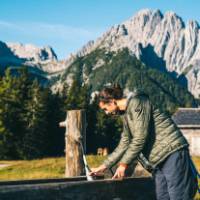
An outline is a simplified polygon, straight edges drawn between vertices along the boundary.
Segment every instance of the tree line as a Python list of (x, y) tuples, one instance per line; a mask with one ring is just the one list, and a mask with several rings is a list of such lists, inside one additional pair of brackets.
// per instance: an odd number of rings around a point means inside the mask
[(86, 114), (88, 123), (87, 130), (87, 153), (95, 153), (98, 147), (110, 147), (112, 150), (116, 144), (121, 128), (121, 120), (109, 118), (102, 112), (98, 110), (95, 100), (92, 104), (89, 103), (90, 99), (87, 85), (82, 86), (78, 80), (74, 80), (70, 88), (66, 83), (61, 91), (54, 94), (48, 86), (43, 86), (40, 84), (38, 79), (33, 79), (27, 69), (24, 67), (19, 69), (13, 74), (11, 70), (7, 69), (4, 76), (0, 77), (0, 159), (30, 159), (54, 156), (60, 156), (64, 155), (64, 130), (59, 127), (59, 123), (65, 119), (66, 115), (66, 110), (75, 109), (86, 109)]
[[(135, 87), (142, 86), (145, 92), (150, 95), (152, 102), (162, 110), (171, 114), (175, 111), (177, 107), (193, 107), (196, 103), (194, 97), (188, 92), (186, 88), (180, 86), (177, 81), (171, 78), (168, 74), (164, 74), (154, 69), (148, 67), (144, 65), (138, 60), (129, 54), (128, 50), (125, 49), (115, 54), (113, 53), (105, 54), (103, 50), (94, 52), (86, 57), (80, 58), (73, 63), (71, 67), (67, 69), (66, 74), (70, 72), (69, 70), (75, 71), (73, 83), (69, 86), (64, 82), (61, 92), (52, 92), (50, 85), (41, 84), (40, 79), (31, 74), (26, 67), (18, 68), (14, 73), (9, 67), (3, 76), (0, 76), (0, 159), (30, 159), (54, 156), (60, 156), (64, 155), (64, 129), (59, 127), (59, 122), (63, 121), (66, 117), (66, 111), (73, 109), (86, 109), (87, 127), (86, 132), (87, 153), (96, 153), (97, 147), (108, 147), (111, 152), (118, 142), (122, 128), (122, 122), (120, 116), (109, 116), (99, 109), (96, 100), (91, 103), (90, 98), (91, 92), (101, 89), (103, 85), (111, 80), (120, 84), (124, 88), (128, 87), (131, 91)], [(92, 70), (94, 59), (104, 59), (105, 63), (102, 67)], [(84, 84), (81, 72), (84, 65), (90, 79), (88, 84)], [(67, 80), (64, 75), (62, 79)]]

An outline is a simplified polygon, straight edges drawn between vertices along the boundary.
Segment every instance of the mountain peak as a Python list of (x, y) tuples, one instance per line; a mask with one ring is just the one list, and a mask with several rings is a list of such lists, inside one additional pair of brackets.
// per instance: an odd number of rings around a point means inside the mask
[(187, 26), (192, 28), (193, 29), (199, 29), (200, 28), (199, 23), (195, 20), (189, 20), (187, 24)]
[(135, 14), (132, 16), (132, 20), (134, 18), (141, 17), (150, 16), (148, 17), (153, 16), (160, 16), (162, 19), (163, 15), (162, 12), (158, 9), (153, 9), (155, 10), (152, 9), (147, 8), (140, 10)]
[[(38, 65), (43, 69), (54, 74), (61, 73), (71, 65), (77, 57), (85, 56), (98, 49), (103, 49), (107, 52), (116, 52), (121, 49), (128, 48), (132, 55), (134, 55), (148, 66), (156, 68), (164, 72), (168, 72), (173, 74), (177, 77), (184, 74), (184, 79), (187, 84), (189, 91), (197, 98), (200, 94), (200, 43), (199, 24), (193, 20), (189, 21), (186, 27), (182, 18), (172, 11), (165, 12), (163, 15), (159, 9), (142, 9), (136, 13), (133, 17), (120, 24), (113, 26), (95, 41), (90, 41), (80, 49), (65, 60), (61, 62), (57, 62), (57, 57), (52, 48), (48, 46), (46, 47), (37, 47), (31, 44), (11, 43), (5, 44), (0, 42), (0, 60), (7, 61), (14, 60), (13, 62), (19, 61), (19, 63), (23, 62), (37, 66)], [(6, 58), (5, 54), (8, 55)]]
[[(168, 11), (163, 14), (159, 9), (142, 9), (129, 19), (119, 25), (113, 26), (99, 38), (95, 41), (89, 43), (80, 50), (78, 51), (78, 55), (86, 55), (98, 48), (104, 48), (108, 51), (117, 51), (123, 48), (127, 48), (139, 59), (143, 59), (142, 61), (149, 66), (156, 67), (163, 71), (168, 71), (173, 72), (178, 75), (185, 73), (186, 69), (191, 69), (187, 66), (196, 65), (200, 59), (200, 35), (198, 34), (199, 26), (196, 21), (190, 21), (186, 27), (182, 18), (172, 11)], [(186, 77), (188, 81), (188, 89), (197, 97), (200, 93), (200, 89), (197, 84), (200, 84), (200, 70), (196, 73), (187, 73)], [(200, 63), (198, 67), (200, 68)]]
[(175, 12), (171, 11), (166, 11), (165, 14), (166, 17), (171, 17), (169, 18), (173, 17), (177, 18), (177, 14)]
[(148, 8), (145, 8), (140, 10), (133, 16), (142, 15), (151, 15), (153, 12), (153, 10)]
[(38, 47), (32, 44), (13, 43), (12, 43), (7, 43), (7, 45), (16, 56), (20, 58), (25, 59), (28, 61), (40, 62), (53, 61), (57, 60), (57, 57), (55, 53), (51, 47), (50, 46), (42, 47)]

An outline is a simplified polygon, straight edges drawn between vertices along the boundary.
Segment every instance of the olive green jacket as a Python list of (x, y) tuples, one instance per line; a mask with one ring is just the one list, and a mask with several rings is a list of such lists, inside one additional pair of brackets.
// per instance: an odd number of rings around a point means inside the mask
[(187, 141), (171, 118), (164, 114), (159, 111), (150, 101), (148, 95), (138, 90), (133, 93), (127, 99), (127, 104), (125, 113), (122, 117), (123, 123), (123, 130), (121, 134), (121, 138), (119, 143), (115, 150), (111, 153), (103, 163), (105, 165), (109, 168), (116, 164), (118, 162), (128, 164), (137, 159), (143, 166), (145, 168), (150, 172), (169, 155), (174, 152), (181, 148), (189, 146)]

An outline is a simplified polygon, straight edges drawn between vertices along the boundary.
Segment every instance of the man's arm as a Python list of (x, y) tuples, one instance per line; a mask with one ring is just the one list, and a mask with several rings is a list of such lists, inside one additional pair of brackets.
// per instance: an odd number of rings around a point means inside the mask
[(109, 168), (116, 164), (120, 159), (128, 147), (128, 146), (130, 142), (130, 134), (128, 128), (126, 127), (126, 123), (124, 121), (124, 115), (123, 118), (123, 132), (121, 134), (121, 138), (118, 145), (113, 152), (109, 155), (108, 155), (107, 159), (103, 162), (103, 166), (104, 165), (108, 168)]
[(150, 122), (151, 116), (151, 105), (149, 99), (145, 97), (142, 97), (138, 98), (134, 98), (131, 103), (130, 114), (131, 116), (132, 114), (132, 118), (130, 121), (129, 126), (130, 130), (133, 135), (133, 138), (132, 138), (128, 147), (122, 157), (120, 161), (120, 163), (127, 164), (127, 165), (131, 163), (133, 161), (132, 160), (136, 159), (139, 154), (142, 150), (145, 144), (149, 131)]

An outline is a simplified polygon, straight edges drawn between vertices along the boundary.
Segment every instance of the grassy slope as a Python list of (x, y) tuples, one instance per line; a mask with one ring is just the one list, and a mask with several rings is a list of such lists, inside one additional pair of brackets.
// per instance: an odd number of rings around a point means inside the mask
[[(0, 161), (0, 164), (9, 164), (11, 165), (0, 170), (0, 180), (6, 180), (27, 179), (32, 179), (53, 178), (59, 178), (64, 177), (65, 165), (65, 159), (64, 157), (60, 157), (58, 158), (48, 158), (36, 160), (28, 161)], [(88, 157), (87, 155), (87, 160), (90, 167), (95, 167), (99, 165), (105, 158), (106, 157), (101, 156), (97, 156), (89, 155)], [(199, 172), (200, 170), (200, 157), (194, 157), (193, 160), (195, 163), (198, 169)], [(200, 200), (200, 195), (197, 195), (195, 199), (196, 200)]]

